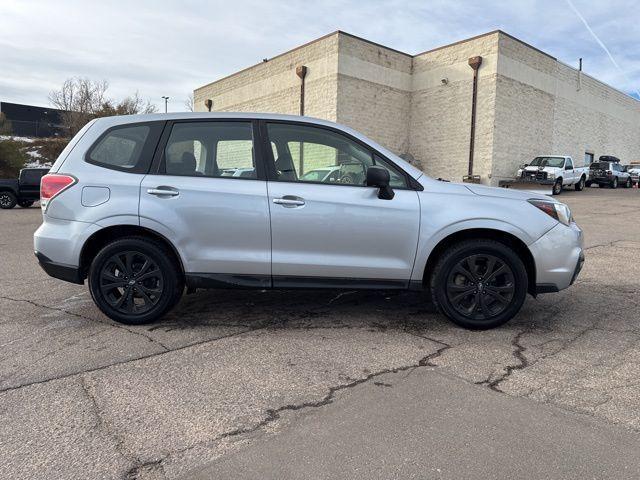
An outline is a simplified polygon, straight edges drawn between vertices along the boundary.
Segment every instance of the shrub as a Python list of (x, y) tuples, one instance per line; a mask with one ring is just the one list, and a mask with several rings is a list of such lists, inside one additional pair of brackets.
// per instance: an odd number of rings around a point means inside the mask
[(12, 140), (2, 140), (0, 143), (0, 177), (7, 178), (17, 178), (19, 171), (24, 165), (28, 158), (27, 154), (23, 150), (23, 143)]

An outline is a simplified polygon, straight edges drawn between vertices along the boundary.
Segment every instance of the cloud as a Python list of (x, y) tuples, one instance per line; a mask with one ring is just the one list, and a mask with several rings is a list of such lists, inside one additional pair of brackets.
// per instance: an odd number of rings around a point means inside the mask
[(501, 0), (482, 2), (441, 0), (421, 1), (377, 0), (361, 1), (331, 0), (272, 2), (253, 0), (218, 1), (116, 0), (110, 2), (15, 0), (0, 3), (0, 100), (47, 105), (47, 94), (70, 76), (85, 76), (95, 79), (107, 79), (110, 84), (109, 95), (119, 98), (137, 91), (163, 108), (162, 95), (170, 95), (169, 109), (182, 110), (184, 100), (194, 88), (335, 30), (340, 29), (409, 53), (416, 53), (499, 28), (575, 66), (579, 57), (584, 57), (585, 72), (630, 93), (640, 85), (640, 52), (637, 48), (637, 26), (640, 22), (640, 14), (633, 0), (592, 1), (573, 0), (594, 31), (605, 43), (628, 78), (615, 68), (566, 2), (523, 0), (514, 3)]

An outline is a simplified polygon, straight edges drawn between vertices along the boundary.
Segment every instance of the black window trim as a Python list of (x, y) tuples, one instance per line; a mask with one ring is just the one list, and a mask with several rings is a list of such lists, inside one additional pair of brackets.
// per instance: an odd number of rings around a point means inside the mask
[[(103, 132), (93, 143), (84, 156), (84, 161), (87, 163), (112, 170), (120, 171), (130, 173), (144, 174), (148, 173), (153, 164), (159, 140), (165, 127), (165, 121), (148, 121), (142, 122), (125, 123), (112, 126)], [(91, 155), (95, 149), (102, 141), (106, 137), (113, 131), (128, 128), (140, 127), (141, 126), (146, 126), (150, 129), (146, 140), (140, 153), (140, 159), (133, 168), (122, 167), (97, 161), (92, 159)]]
[(334, 127), (307, 122), (291, 120), (271, 119), (259, 119), (259, 126), (260, 132), (262, 139), (262, 151), (263, 157), (266, 161), (267, 180), (282, 183), (290, 183), (316, 185), (367, 188), (372, 188), (364, 185), (303, 181), (305, 182), (296, 181), (278, 180), (275, 168), (275, 161), (271, 147), (267, 129), (267, 123), (272, 124), (276, 123), (281, 124), (294, 125), (318, 128), (330, 131), (344, 136), (357, 144), (372, 154), (372, 160), (374, 163), (376, 155), (394, 167), (405, 179), (408, 187), (391, 187), (395, 190), (408, 190), (421, 191), (425, 188), (401, 167), (376, 149), (345, 131)]
[(188, 119), (177, 119), (167, 121), (166, 125), (157, 146), (149, 174), (161, 176), (173, 176), (167, 174), (165, 168), (165, 148), (172, 131), (174, 125), (181, 123), (229, 123), (234, 122), (250, 124), (252, 128), (253, 146), (253, 152), (256, 170), (256, 178), (219, 176), (220, 177), (206, 176), (194, 176), (184, 175), (184, 177), (190, 178), (194, 178), (223, 180), (266, 181), (265, 165), (263, 159), (264, 158), (261, 146), (262, 142), (260, 135), (258, 122), (256, 119), (248, 118), (190, 118)]

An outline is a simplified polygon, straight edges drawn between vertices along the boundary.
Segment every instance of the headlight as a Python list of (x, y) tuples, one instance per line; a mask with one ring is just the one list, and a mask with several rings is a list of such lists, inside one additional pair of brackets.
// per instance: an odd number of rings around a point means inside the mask
[(545, 213), (567, 226), (574, 222), (570, 208), (566, 205), (562, 203), (535, 199), (529, 199), (528, 202)]
[(555, 173), (548, 173), (548, 174), (547, 178), (552, 180), (555, 179), (555, 175), (556, 177)]
[(517, 172), (517, 177), (518, 177), (522, 176), (523, 171), (522, 169), (518, 169)]

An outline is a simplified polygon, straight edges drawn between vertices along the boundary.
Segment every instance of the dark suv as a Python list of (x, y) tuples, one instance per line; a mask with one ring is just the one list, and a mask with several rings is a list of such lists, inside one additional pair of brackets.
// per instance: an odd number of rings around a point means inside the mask
[(589, 176), (586, 186), (589, 186), (595, 183), (602, 187), (610, 186), (612, 188), (616, 188), (620, 185), (628, 188), (632, 188), (632, 180), (630, 175), (620, 163), (620, 160), (615, 157), (609, 156), (601, 156), (598, 162), (595, 162), (590, 165)]

